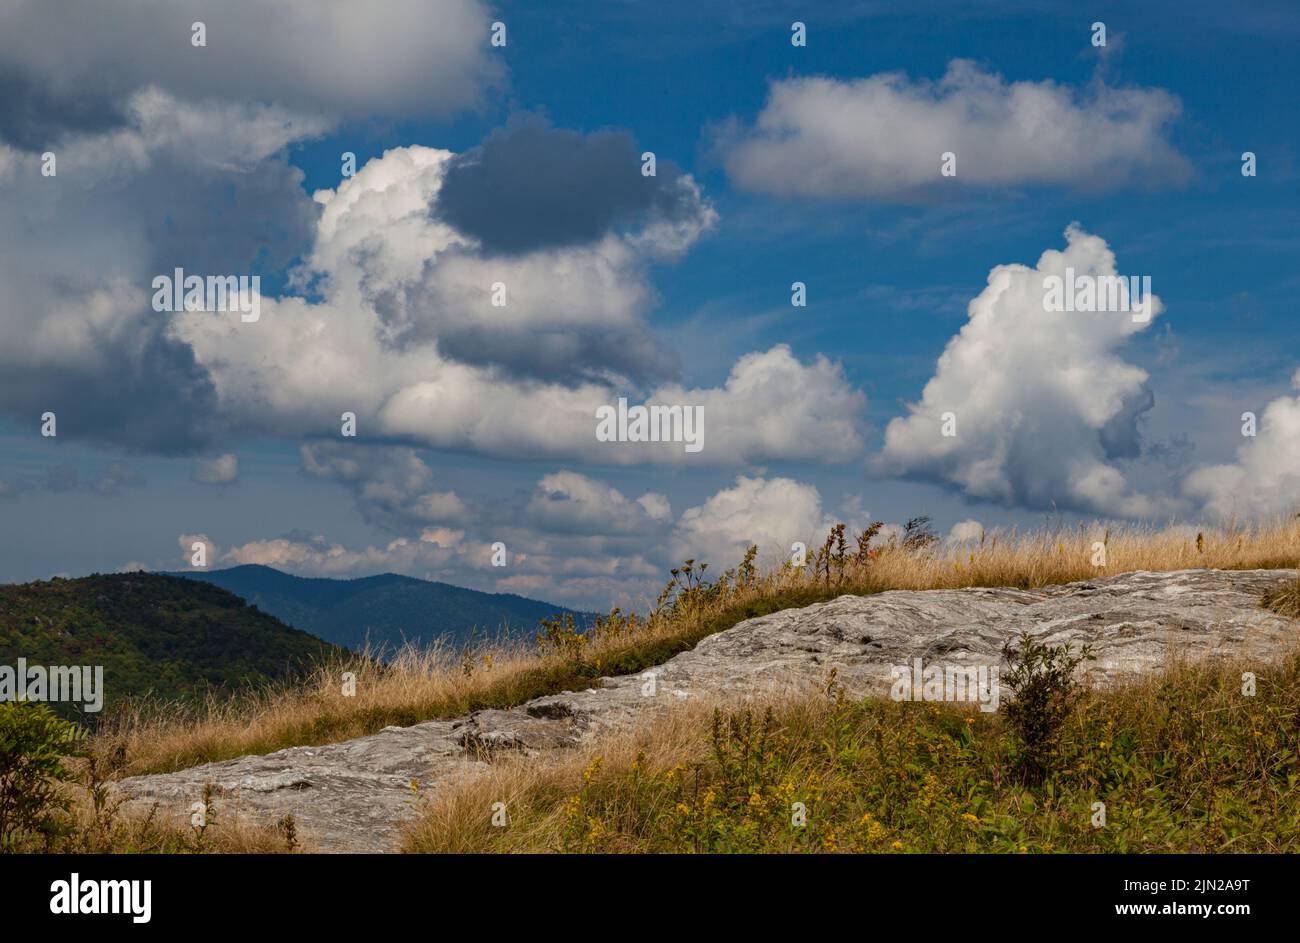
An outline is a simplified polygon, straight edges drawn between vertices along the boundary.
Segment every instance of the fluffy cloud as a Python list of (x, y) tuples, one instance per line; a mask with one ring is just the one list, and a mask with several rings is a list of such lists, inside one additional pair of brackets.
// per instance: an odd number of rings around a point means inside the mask
[(456, 229), (474, 239), (487, 252), (515, 254), (547, 248), (593, 243), (614, 230), (682, 227), (696, 235), (717, 217), (703, 204), (698, 186), (669, 161), (657, 166), (654, 176), (642, 175), (641, 154), (627, 133), (603, 130), (589, 135), (550, 127), (536, 118), (525, 118), (491, 134), (481, 146), (453, 159), (437, 197), (436, 212)]
[[(711, 224), (713, 213), (686, 176), (661, 185), (690, 190), (689, 199), (649, 201), (636, 223), (620, 211), (597, 241), (495, 257), (433, 211), (454, 154), (422, 147), (394, 148), (333, 190), (306, 197), (285, 146), (325, 128), (271, 105), (211, 102), (193, 104), (147, 89), (128, 100), (124, 127), (69, 137), (59, 151), (59, 176), (41, 177), (38, 156), (9, 151), (0, 173), (25, 182), (0, 226), (0, 274), (9, 288), (0, 301), (0, 410), (16, 418), (58, 412), (61, 434), (165, 454), (187, 454), (225, 444), (236, 431), (304, 438), (335, 434), (342, 411), (358, 413), (363, 435), (500, 456), (620, 463), (688, 460), (679, 444), (598, 443), (594, 410), (625, 396), (636, 402), (704, 406), (709, 440), (700, 462), (726, 465), (784, 457), (845, 458), (861, 446), (862, 396), (848, 386), (839, 367), (821, 358), (805, 365), (780, 346), (739, 360), (722, 388), (685, 389), (669, 379), (677, 372), (672, 349), (651, 339), (644, 321), (655, 300), (647, 266), (670, 245), (681, 250)], [(261, 321), (248, 324), (221, 312), (156, 312), (150, 307), (152, 277), (179, 266), (191, 273), (274, 272), (295, 256), (308, 260), (294, 280), (304, 294), (263, 298)], [(491, 285), (507, 285), (507, 307), (491, 306)]]
[[(59, 414), (61, 435), (164, 454), (188, 454), (221, 444), (234, 432), (219, 404), (212, 376), (167, 315), (150, 309), (151, 279), (178, 266), (191, 274), (277, 274), (309, 251), (320, 208), (302, 190), (302, 173), (288, 164), (285, 149), (356, 115), (444, 114), (476, 103), (482, 90), (503, 74), (488, 44), (490, 16), (480, 0), (380, 0), (363, 10), (345, 0), (282, 0), (272, 5), (236, 0), (214, 6), (194, 0), (142, 0), (119, 9), (81, 0), (58, 5), (16, 0), (0, 11), (0, 181), (7, 195), (0, 240), (0, 413), (28, 419), (49, 409)], [(207, 26), (207, 48), (190, 45), (190, 24), (201, 19)], [(39, 151), (48, 146), (56, 153), (58, 174), (44, 177)]]
[(353, 492), (359, 510), (367, 521), (389, 531), (400, 532), (421, 526), (462, 522), (468, 515), (468, 509), (454, 491), (436, 488), (432, 469), (411, 449), (370, 447), (340, 442), (321, 442), (302, 445), (300, 451), (304, 469), (313, 476), (331, 479), (343, 484)]
[(985, 533), (985, 528), (978, 520), (968, 519), (956, 523), (952, 526), (946, 539), (949, 544), (957, 544), (981, 540)]
[[(39, 0), (9, 0), (0, 14), (0, 88), (11, 94), (0, 95), (0, 135), (36, 149), (52, 143), (66, 129), (100, 131), (122, 121), (121, 104), (142, 88), (154, 86), (187, 101), (268, 102), (333, 120), (370, 115), (443, 115), (479, 103), (484, 88), (500, 82), (504, 70), (489, 46), (490, 12), (481, 0), (372, 0), (364, 5), (345, 0), (225, 0), (217, 5), (199, 0), (135, 0), (128, 4), (106, 4), (92, 0), (66, 0), (55, 5)], [(191, 44), (191, 23), (205, 23), (207, 46), (199, 49)]]
[(202, 549), (202, 557), (207, 567), (211, 567), (217, 562), (220, 549), (218, 545), (205, 534), (200, 533), (178, 535), (177, 542), (181, 552), (180, 556), (185, 568), (199, 568), (194, 566), (195, 554), (199, 552), (197, 548), (201, 545)]
[(823, 513), (820, 493), (816, 487), (787, 478), (766, 478), (738, 476), (733, 486), (719, 491), (701, 505), (687, 509), (679, 519), (674, 541), (676, 558), (703, 560), (717, 567), (731, 566), (739, 560), (750, 545), (758, 545), (761, 560), (788, 558), (791, 543), (801, 541), (811, 547), (835, 523)]
[[(639, 397), (628, 357), (647, 346), (642, 319), (651, 293), (644, 269), (644, 248), (625, 235), (607, 233), (597, 244), (491, 259), (477, 253), (472, 242), (430, 212), (452, 154), (413, 146), (391, 150), (337, 188), (315, 195), (323, 210), (310, 264), (324, 297), (319, 303), (300, 298), (263, 299), (261, 322), (249, 325), (195, 311), (176, 316), (176, 332), (210, 371), (224, 413), (243, 426), (291, 435), (335, 434), (341, 411), (357, 412), (362, 433), (426, 446), (508, 457), (578, 459), (600, 463), (681, 462), (693, 457), (678, 443), (603, 443), (595, 440), (596, 409), (626, 395), (634, 402), (703, 407), (707, 439), (699, 462), (726, 465), (780, 458), (843, 460), (861, 452), (862, 395), (849, 386), (840, 367), (821, 356), (803, 364), (784, 346), (742, 357), (721, 388), (687, 388), (665, 381)], [(489, 289), (495, 280), (507, 284), (507, 307), (492, 308)], [(406, 303), (415, 286), (420, 286), (421, 305)]]
[(340, 544), (328, 542), (322, 535), (306, 540), (283, 537), (250, 541), (230, 548), (222, 556), (222, 561), (237, 565), (256, 564), (322, 576), (345, 577), (374, 572), (421, 572), (446, 565), (457, 557), (457, 549), (447, 547), (442, 541), (398, 538), (381, 547), (370, 546), (360, 551), (349, 551)]
[[(683, 461), (680, 447), (602, 448), (595, 440), (595, 408), (628, 394), (634, 401), (705, 402), (716, 447), (705, 460), (726, 463), (854, 445), (860, 401), (825, 360), (804, 366), (781, 347), (738, 363), (724, 391), (661, 386), (637, 397), (637, 378), (667, 378), (676, 371), (670, 351), (649, 339), (644, 320), (655, 298), (646, 267), (668, 242), (662, 227), (676, 228), (679, 249), (710, 225), (714, 215), (686, 176), (661, 183), (681, 198), (654, 197), (642, 207), (640, 224), (605, 232), (596, 241), (494, 258), (432, 212), (453, 154), (420, 147), (395, 149), (312, 202), (300, 191), (301, 173), (285, 163), (284, 147), (325, 128), (271, 105), (210, 102), (193, 104), (147, 89), (126, 102), (124, 127), (69, 137), (59, 152), (59, 177), (41, 177), (38, 156), (9, 152), (5, 174), (26, 181), (0, 228), (0, 272), (9, 288), (0, 302), (0, 409), (17, 418), (54, 410), (64, 434), (173, 455), (221, 444), (234, 429), (302, 437), (331, 433), (341, 411), (357, 411), (365, 431), (420, 444), (505, 455), (579, 457), (612, 462)], [(177, 267), (200, 273), (271, 271), (297, 255), (309, 259), (300, 280), (321, 294), (319, 303), (303, 297), (264, 298), (261, 322), (247, 324), (215, 312), (159, 313), (150, 308), (150, 280)], [(507, 284), (507, 308), (492, 307), (489, 289), (496, 280)], [(222, 209), (187, 213), (196, 204)]]
[[(1293, 397), (1283, 396), (1269, 403), (1260, 417), (1256, 437), (1245, 439), (1235, 463), (1203, 467), (1190, 474), (1184, 483), (1184, 494), (1202, 504), (1211, 514), (1223, 518), (1257, 515), (1264, 516), (1293, 513), (1300, 509), (1300, 395)], [(1292, 386), (1300, 392), (1300, 370), (1292, 378)]]
[(738, 358), (721, 388), (685, 389), (677, 385), (661, 387), (651, 396), (651, 402), (699, 404), (705, 413), (707, 434), (705, 450), (723, 465), (740, 460), (756, 463), (774, 459), (839, 462), (861, 454), (865, 396), (850, 385), (840, 365), (819, 354), (808, 365), (796, 359), (787, 345), (779, 344), (766, 351), (750, 353)]
[(1181, 112), (1177, 98), (1160, 89), (1110, 88), (1097, 81), (1081, 91), (1051, 82), (1008, 82), (968, 61), (954, 60), (940, 81), (911, 81), (899, 72), (846, 81), (823, 77), (785, 79), (772, 83), (768, 100), (752, 128), (732, 129), (719, 140), (729, 174), (741, 187), (784, 195), (912, 199), (938, 186), (941, 155), (951, 151), (957, 155), (957, 174), (954, 182), (964, 186), (1012, 186), (1026, 184), (1112, 185), (1136, 179), (1166, 181), (1187, 175), (1189, 166), (1165, 139), (1167, 127)]
[[(1072, 268), (1078, 276), (1115, 276), (1115, 257), (1104, 241), (1073, 225), (1066, 231), (1067, 249), (1045, 251), (1035, 267), (1001, 264), (990, 272), (986, 289), (969, 304), (969, 321), (948, 344), (918, 404), (909, 406), (910, 415), (889, 422), (880, 466), (889, 472), (942, 482), (976, 498), (1039, 509), (1058, 507), (1128, 517), (1148, 516), (1160, 509), (1155, 501), (1131, 491), (1117, 462), (1139, 453), (1138, 418), (1154, 404), (1146, 372), (1120, 358), (1116, 352), (1130, 336), (1150, 326), (1125, 312), (1057, 312), (1044, 310), (1045, 279)], [(943, 436), (944, 413), (955, 413), (955, 436)], [(1157, 298), (1151, 297), (1152, 318), (1163, 310)]]
[(200, 483), (218, 485), (229, 484), (238, 479), (239, 467), (238, 457), (232, 453), (226, 453), (209, 460), (200, 461), (196, 466), (192, 476), (195, 481)]
[[(462, 363), (506, 368), (513, 374), (566, 383), (607, 376), (659, 377), (671, 374), (675, 362), (645, 334), (643, 319), (656, 299), (645, 268), (667, 246), (683, 252), (717, 217), (689, 175), (641, 178), (630, 142), (622, 135), (607, 134), (629, 153), (607, 153), (609, 148), (574, 133), (527, 125), (511, 137), (491, 137), (482, 154), (459, 155), (423, 147), (397, 148), (368, 163), (336, 190), (315, 194), (324, 210), (310, 264), (335, 304), (374, 310), (377, 336), (388, 349), (402, 351), (435, 343), (444, 356)], [(571, 191), (574, 167), (539, 176), (521, 170), (517, 176), (530, 182), (503, 186), (527, 152), (516, 136), (536, 134), (563, 142), (539, 148), (571, 157), (587, 177), (607, 180), (604, 191), (580, 198)], [(569, 206), (564, 213), (540, 210), (539, 204)], [(503, 285), (503, 304), (496, 305), (492, 285)], [(575, 222), (571, 207), (584, 207), (589, 215)], [(526, 244), (507, 240), (504, 233), (526, 234)], [(504, 256), (494, 250), (503, 242), (512, 250)]]
[[(197, 362), (190, 347), (171, 333), (168, 315), (151, 310), (152, 276), (179, 266), (195, 273), (248, 272), (255, 264), (276, 267), (307, 250), (316, 213), (301, 187), (301, 173), (284, 162), (282, 151), (288, 141), (319, 132), (320, 125), (299, 122), (269, 106), (218, 104), (187, 105), (159, 92), (140, 92), (127, 103), (125, 127), (67, 138), (57, 152), (58, 176), (42, 177), (40, 156), (14, 151), (5, 154), (6, 211), (0, 219), (0, 328), (0, 412), (29, 420), (49, 409), (59, 415), (59, 434), (171, 454), (200, 450), (220, 437), (225, 428), (207, 370)], [(184, 211), (193, 206), (209, 207), (202, 213)]]
[(273, 538), (260, 538), (224, 548), (204, 534), (182, 534), (177, 538), (185, 568), (190, 568), (194, 544), (201, 543), (206, 546), (208, 568), (238, 565), (262, 565), (313, 576), (348, 577), (390, 571), (424, 575), (453, 563), (464, 554), (463, 531), (431, 529), (415, 538), (397, 538), (381, 547), (370, 546), (355, 552), (322, 536), (297, 532)]
[(664, 495), (650, 492), (633, 501), (628, 499), (617, 489), (578, 473), (564, 471), (544, 476), (538, 483), (527, 510), (529, 519), (541, 529), (554, 533), (617, 534), (642, 534), (647, 536), (663, 529), (663, 525), (670, 520), (671, 510), (668, 500)]
[(849, 385), (840, 367), (820, 355), (809, 365), (797, 360), (786, 345), (740, 357), (721, 388), (687, 388), (674, 384), (656, 388), (643, 401), (652, 405), (699, 407), (704, 412), (704, 447), (699, 453), (686, 453), (681, 443), (598, 442), (595, 438), (595, 409), (632, 392), (612, 385), (589, 383), (573, 388), (539, 384), (507, 384), (460, 365), (448, 364), (438, 381), (421, 380), (393, 392), (376, 416), (384, 433), (401, 436), (435, 446), (512, 457), (578, 458), (599, 464), (681, 463), (686, 461), (725, 466), (784, 458), (811, 461), (843, 461), (861, 453), (863, 396)]

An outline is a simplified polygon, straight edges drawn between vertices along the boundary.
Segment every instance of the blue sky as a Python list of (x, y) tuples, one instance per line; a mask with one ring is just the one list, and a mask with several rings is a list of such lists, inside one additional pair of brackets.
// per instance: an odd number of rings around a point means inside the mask
[[(209, 541), (218, 566), (260, 561), (305, 574), (355, 576), (388, 570), (589, 606), (642, 601), (674, 559), (691, 554), (727, 566), (751, 538), (771, 561), (828, 522), (933, 516), (940, 532), (971, 519), (986, 527), (1033, 527), (1049, 517), (1167, 522), (1288, 513), (1297, 501), (1297, 227), (1297, 11), (1288, 4), (1044, 4), (374, 3), (366, 20), (325, 27), (305, 3), (283, 31), (260, 29), (252, 5), (186, 2), (145, 21), (98, 11), (97, 37), (66, 38), (74, 13), (23, 1), (2, 15), (0, 142), (9, 169), (0, 186), (15, 208), (5, 229), (4, 382), (0, 395), (0, 581), (183, 564), (192, 537)], [(1149, 278), (1164, 309), (1145, 330), (1049, 326), (991, 296), (985, 324), (954, 353), (983, 365), (935, 373), (996, 266), (1035, 266), (1045, 251), (1065, 252), (1069, 224), (1081, 227), (1069, 257)], [(704, 406), (710, 442), (701, 459), (593, 448), (559, 403), (607, 394), (642, 401), (674, 390)], [(173, 261), (219, 273), (261, 273), (270, 311), (248, 330), (140, 311), (136, 294)], [(508, 327), (464, 299), (464, 279), (499, 270), (548, 297)], [(537, 199), (579, 204), (601, 232), (577, 236), (493, 203), (527, 177)], [(314, 191), (339, 191), (342, 152), (355, 152), (367, 202), (327, 237)], [(654, 195), (623, 193), (623, 169), (604, 164), (651, 149), (664, 168)], [(339, 439), (334, 392), (356, 396), (363, 435)], [(956, 407), (962, 431), (951, 444), (927, 437), (942, 403)], [(429, 206), (397, 216), (380, 191), (397, 181)], [(1060, 106), (1031, 135), (1014, 126), (1041, 114), (1016, 89)], [(454, 249), (439, 243), (455, 192), (464, 222)], [(936, 133), (958, 154), (956, 178), (939, 179)], [(358, 341), (322, 339), (346, 324), (376, 346), (346, 365)], [(452, 184), (411, 156), (447, 150)], [(1256, 438), (1241, 436), (1243, 411), (1270, 417)], [(506, 244), (525, 224), (539, 229), (526, 253)], [(189, 21), (208, 21), (209, 47), (192, 48)], [(39, 436), (44, 408), (60, 414), (57, 438)], [(493, 540), (512, 548), (508, 567), (488, 563)], [(61, 155), (56, 178), (37, 171), (44, 151)], [(505, 48), (487, 45), (492, 21), (507, 24)], [(807, 284), (808, 307), (790, 306), (793, 281)], [(793, 20), (807, 24), (807, 47), (790, 45)], [(1091, 45), (1093, 21), (1106, 23), (1107, 47)], [(1242, 152), (1256, 153), (1258, 175), (1241, 175)], [(534, 173), (550, 147), (562, 171)], [(497, 152), (504, 177), (482, 170)]]

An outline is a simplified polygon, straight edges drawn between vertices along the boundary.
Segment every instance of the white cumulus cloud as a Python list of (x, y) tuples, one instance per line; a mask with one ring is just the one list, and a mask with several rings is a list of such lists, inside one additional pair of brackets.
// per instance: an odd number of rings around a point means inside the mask
[[(803, 363), (784, 344), (739, 358), (721, 387), (690, 388), (662, 381), (641, 395), (628, 373), (627, 352), (651, 350), (647, 357), (662, 356), (643, 331), (650, 289), (642, 248), (628, 235), (610, 234), (593, 244), (491, 258), (472, 253), (467, 240), (428, 212), (451, 154), (412, 146), (390, 150), (337, 189), (315, 195), (323, 209), (310, 262), (324, 296), (319, 302), (297, 297), (263, 298), (261, 320), (254, 325), (191, 311), (175, 315), (175, 330), (210, 374), (223, 413), (247, 428), (294, 436), (337, 434), (337, 416), (355, 411), (363, 435), (377, 434), (423, 446), (514, 458), (550, 458), (608, 464), (659, 462), (733, 465), (779, 459), (842, 461), (861, 454), (864, 396), (850, 385), (840, 366), (821, 355)], [(703, 408), (705, 437), (702, 453), (686, 453), (682, 443), (599, 442), (595, 410), (622, 397), (632, 402)], [(489, 299), (493, 281), (506, 284), (507, 306), (493, 309)], [(402, 299), (412, 285), (426, 302), (414, 308)]]
[(956, 523), (952, 526), (946, 539), (949, 544), (960, 544), (979, 540), (985, 535), (985, 528), (978, 520), (968, 519)]
[(966, 60), (954, 60), (940, 81), (910, 80), (902, 73), (884, 73), (850, 81), (824, 77), (792, 78), (772, 82), (768, 101), (752, 127), (724, 131), (720, 140), (729, 174), (742, 187), (781, 195), (904, 198), (918, 195), (940, 182), (941, 154), (956, 154), (958, 185), (1001, 186), (1028, 184), (1110, 185), (1134, 179), (1165, 181), (1187, 175), (1189, 166), (1166, 140), (1167, 126), (1181, 113), (1178, 99), (1162, 89), (1111, 88), (1097, 82), (1079, 90), (1050, 81), (1008, 81)]
[(799, 540), (811, 547), (834, 523), (823, 511), (821, 495), (816, 487), (787, 478), (770, 478), (738, 476), (731, 487), (720, 490), (701, 505), (687, 509), (679, 519), (674, 539), (675, 557), (702, 560), (719, 569), (735, 565), (750, 545), (758, 545), (761, 561), (789, 558), (791, 544)]
[[(1300, 510), (1300, 394), (1294, 397), (1282, 396), (1268, 404), (1259, 418), (1257, 433), (1254, 438), (1247, 437), (1239, 449), (1236, 462), (1200, 468), (1191, 473), (1184, 483), (1184, 494), (1199, 502), (1213, 515), (1223, 518), (1238, 516), (1268, 516)], [(1300, 392), (1300, 369), (1292, 378), (1292, 386)]]
[(538, 483), (527, 509), (528, 517), (542, 530), (594, 534), (651, 533), (669, 518), (671, 511), (666, 495), (650, 492), (635, 500), (630, 500), (617, 489), (599, 481), (571, 471), (562, 471), (544, 476)]
[[(1057, 507), (1127, 517), (1143, 517), (1159, 511), (1159, 502), (1131, 490), (1119, 463), (1141, 454), (1137, 420), (1154, 402), (1145, 371), (1123, 360), (1117, 353), (1130, 336), (1147, 328), (1164, 307), (1152, 295), (1150, 317), (1143, 321), (1126, 312), (1044, 311), (1045, 279), (1072, 268), (1078, 276), (1117, 276), (1114, 254), (1103, 240), (1073, 225), (1066, 230), (1067, 248), (1045, 251), (1034, 268), (1019, 264), (995, 266), (989, 274), (987, 288), (969, 304), (967, 323), (947, 345), (919, 403), (909, 405), (909, 416), (894, 418), (887, 427), (880, 467), (895, 474), (939, 481), (975, 498), (1038, 509)], [(944, 436), (946, 414), (955, 426), (955, 435)]]

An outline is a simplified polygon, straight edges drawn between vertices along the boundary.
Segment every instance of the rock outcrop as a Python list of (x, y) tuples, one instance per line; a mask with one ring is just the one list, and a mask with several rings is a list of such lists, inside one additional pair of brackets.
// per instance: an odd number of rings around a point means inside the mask
[(325, 746), (297, 748), (210, 764), (174, 773), (130, 778), (117, 785), (136, 804), (159, 804), (159, 810), (186, 811), (210, 782), (228, 811), (276, 818), (288, 812), (319, 849), (335, 851), (386, 851), (394, 848), (403, 821), (414, 814), (412, 780), (424, 791), (491, 760), (502, 751), (538, 752), (562, 748), (632, 726), (682, 700), (701, 696), (739, 698), (824, 684), (831, 669), (852, 694), (886, 694), (892, 666), (911, 665), (914, 658), (944, 666), (997, 666), (1004, 643), (1027, 631), (1048, 644), (1091, 644), (1097, 659), (1089, 664), (1089, 681), (1103, 685), (1161, 667), (1171, 659), (1231, 658), (1260, 663), (1276, 659), (1300, 641), (1300, 623), (1259, 608), (1259, 597), (1297, 574), (1287, 570), (1227, 571), (1191, 570), (1165, 573), (1140, 572), (1030, 591), (1004, 588), (889, 592), (867, 597), (844, 596), (827, 603), (751, 619), (701, 642), (648, 674), (603, 679), (601, 687), (540, 698), (510, 710), (486, 710), (458, 719), (427, 722)]

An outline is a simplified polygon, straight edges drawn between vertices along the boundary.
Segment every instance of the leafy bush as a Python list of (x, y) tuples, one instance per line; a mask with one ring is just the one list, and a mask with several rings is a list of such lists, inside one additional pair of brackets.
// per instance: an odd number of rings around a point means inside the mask
[(677, 777), (674, 814), (679, 822), (683, 839), (697, 852), (760, 852), (775, 834), (788, 833), (792, 827), (788, 804), (794, 786), (781, 780), (777, 756), (785, 747), (777, 731), (773, 710), (769, 706), (758, 723), (749, 709), (726, 713), (715, 709), (710, 739), (713, 773), (702, 796), (699, 789), (700, 771), (696, 767), (693, 788), (689, 788), (684, 774)]
[(1018, 647), (1007, 641), (1002, 652), (1011, 669), (1002, 676), (1015, 698), (1005, 709), (1005, 715), (1019, 746), (1017, 773), (1029, 786), (1041, 784), (1053, 767), (1064, 725), (1080, 692), (1074, 673), (1079, 664), (1094, 657), (1086, 645), (1076, 655), (1067, 646), (1048, 646), (1035, 642), (1032, 636), (1026, 633), (1020, 637)]
[(20, 840), (33, 833), (51, 840), (58, 824), (58, 813), (68, 810), (69, 802), (62, 787), (73, 779), (64, 759), (78, 749), (83, 732), (77, 725), (59, 718), (44, 704), (0, 702), (0, 849), (8, 850), (16, 846)]
[(540, 619), (542, 631), (537, 633), (536, 640), (539, 652), (544, 653), (550, 651), (559, 652), (576, 660), (581, 659), (583, 650), (590, 640), (588, 636), (579, 630), (571, 612), (553, 617)]

